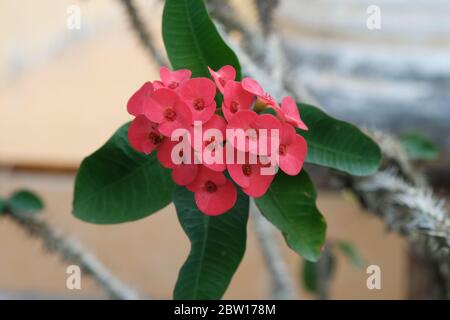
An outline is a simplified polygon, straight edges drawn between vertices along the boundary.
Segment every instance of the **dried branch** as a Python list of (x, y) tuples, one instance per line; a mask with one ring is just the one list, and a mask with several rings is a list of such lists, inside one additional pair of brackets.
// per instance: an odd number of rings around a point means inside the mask
[(95, 281), (105, 292), (111, 299), (123, 299), (125, 300), (138, 299), (139, 297), (135, 290), (126, 285), (118, 279), (90, 253), (77, 242), (68, 238), (60, 231), (55, 229), (39, 216), (34, 214), (9, 211), (5, 214), (32, 236), (41, 240), (48, 251), (56, 253), (65, 261), (71, 264), (78, 265), (85, 274), (91, 276)]
[(371, 136), (378, 142), (385, 158), (384, 169), (371, 176), (363, 178), (347, 177), (347, 184), (357, 196), (363, 206), (383, 219), (388, 228), (406, 236), (414, 246), (416, 250), (420, 250), (423, 254), (437, 264), (442, 278), (447, 279), (444, 283), (436, 284), (443, 286), (441, 292), (446, 292), (445, 297), (450, 289), (450, 217), (444, 206), (444, 201), (434, 196), (424, 177), (418, 171), (414, 171), (409, 161), (405, 161), (404, 152), (395, 142), (394, 138), (385, 133), (377, 132)]

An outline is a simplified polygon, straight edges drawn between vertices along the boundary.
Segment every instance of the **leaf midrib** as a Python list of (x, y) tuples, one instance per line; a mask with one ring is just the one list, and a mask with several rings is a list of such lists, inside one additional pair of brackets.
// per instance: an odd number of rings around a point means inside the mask
[(208, 65), (204, 56), (203, 51), (200, 46), (199, 41), (196, 35), (191, 17), (191, 12), (189, 8), (187, 1), (189, 0), (183, 0), (184, 5), (186, 10), (187, 13), (188, 11), (187, 17), (188, 23), (192, 36), (194, 40), (193, 42), (199, 54), (198, 55), (200, 59), (203, 64), (205, 70)]
[(198, 294), (200, 283), (200, 276), (202, 273), (203, 267), (203, 263), (206, 250), (206, 246), (209, 234), (209, 229), (210, 217), (208, 216), (205, 224), (204, 226), (205, 232), (203, 237), (202, 246), (200, 254), (200, 261), (198, 265), (198, 270), (194, 286), (194, 295), (197, 300), (198, 298)]

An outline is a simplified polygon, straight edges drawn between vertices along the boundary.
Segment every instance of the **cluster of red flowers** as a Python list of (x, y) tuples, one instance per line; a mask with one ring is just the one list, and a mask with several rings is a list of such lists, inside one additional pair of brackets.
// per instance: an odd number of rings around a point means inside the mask
[[(161, 81), (147, 82), (129, 99), (127, 107), (129, 113), (135, 117), (128, 130), (129, 143), (138, 151), (149, 155), (156, 148), (158, 161), (165, 167), (172, 169), (172, 178), (176, 184), (184, 186), (195, 194), (195, 200), (199, 210), (208, 215), (220, 215), (233, 207), (237, 198), (236, 183), (248, 196), (259, 197), (265, 194), (274, 178), (276, 169), (269, 174), (262, 169), (274, 166), (267, 161), (275, 144), (277, 156), (276, 166), (289, 175), (297, 175), (301, 170), (307, 151), (307, 144), (303, 137), (297, 134), (295, 128), (309, 130), (302, 121), (294, 98), (287, 96), (282, 100), (281, 107), (254, 79), (246, 78), (240, 82), (235, 81), (236, 71), (232, 66), (225, 66), (217, 71), (210, 70), (213, 81), (207, 78), (192, 78), (189, 70), (172, 71), (164, 67), (160, 69)], [(203, 134), (200, 143), (193, 143), (189, 136), (190, 150), (186, 153), (184, 149), (176, 149), (179, 142), (172, 135), (180, 128), (195, 135), (194, 123), (202, 123)], [(258, 132), (262, 129), (279, 131), (278, 139), (267, 138), (269, 144), (273, 144), (267, 148), (252, 148), (251, 140), (258, 140)], [(257, 135), (245, 135), (245, 143), (241, 144), (235, 139), (224, 139), (228, 130), (247, 130), (254, 129)], [(219, 156), (219, 161), (198, 163), (198, 155), (207, 149)], [(244, 154), (244, 161), (225, 161), (229, 149)], [(268, 113), (260, 114), (254, 111), (256, 107), (267, 106), (274, 110), (276, 116)], [(218, 90), (222, 96), (222, 108), (216, 108), (216, 96)], [(207, 136), (208, 129), (214, 129), (222, 135), (218, 135)], [(181, 161), (175, 161), (173, 155), (175, 149)], [(224, 174), (225, 170), (236, 184), (233, 184)], [(249, 161), (252, 156), (257, 161)]]

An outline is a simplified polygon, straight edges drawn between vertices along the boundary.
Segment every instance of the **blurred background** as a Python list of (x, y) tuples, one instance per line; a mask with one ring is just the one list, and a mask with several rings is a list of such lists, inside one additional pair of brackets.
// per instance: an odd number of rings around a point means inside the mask
[[(0, 184), (0, 195), (5, 197), (18, 188), (32, 189), (42, 197), (46, 205), (42, 214), (49, 223), (81, 242), (120, 279), (136, 288), (142, 295), (157, 298), (170, 298), (177, 274), (189, 251), (189, 243), (178, 223), (173, 205), (141, 221), (111, 226), (96, 226), (79, 221), (70, 214), (75, 173), (82, 159), (103, 144), (119, 126), (131, 118), (126, 111), (126, 103), (131, 94), (146, 81), (158, 78), (158, 66), (141, 46), (125, 13), (122, 0), (60, 0), (24, 1), (0, 0)], [(276, 14), (276, 23), (283, 37), (294, 77), (311, 91), (330, 114), (362, 126), (399, 134), (419, 131), (439, 146), (440, 158), (426, 163), (424, 170), (439, 197), (447, 198), (450, 185), (450, 104), (450, 22), (448, 18), (450, 2), (443, 0), (372, 0), (281, 0)], [(338, 266), (331, 282), (330, 299), (404, 299), (411, 297), (410, 286), (412, 263), (408, 244), (404, 238), (388, 231), (381, 220), (361, 209), (354, 199), (325, 186), (319, 192), (319, 206), (328, 221), (328, 238), (348, 241), (357, 249), (364, 261), (364, 268), (356, 269), (341, 253), (337, 253)], [(10, 219), (0, 218), (0, 298), (104, 298), (104, 294), (89, 277), (82, 277), (82, 290), (67, 290), (66, 285), (66, 263), (44, 249), (39, 241), (32, 238)], [(227, 299), (261, 299), (268, 297), (269, 281), (258, 243), (250, 225), (247, 251), (226, 295)], [(164, 48), (160, 37), (162, 1), (134, 1), (158, 48)], [(301, 298), (315, 298), (302, 288), (300, 272), (301, 259), (286, 248), (283, 253)], [(368, 290), (366, 286), (366, 265), (380, 265), (382, 272), (382, 290)], [(381, 8), (381, 30), (370, 30), (366, 27), (367, 7), (374, 3)], [(242, 17), (251, 21), (255, 19), (251, 1), (231, 1)], [(70, 29), (66, 26), (72, 4), (81, 8), (81, 29)]]

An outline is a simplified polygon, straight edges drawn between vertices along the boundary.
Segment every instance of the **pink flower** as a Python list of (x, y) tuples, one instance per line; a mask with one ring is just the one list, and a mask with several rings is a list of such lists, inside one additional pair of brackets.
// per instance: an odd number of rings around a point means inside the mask
[(143, 115), (138, 115), (132, 122), (129, 127), (128, 132), (128, 138), (130, 143), (133, 148), (142, 153), (149, 154), (162, 143), (164, 137), (159, 133), (157, 124), (149, 120)]
[(304, 130), (308, 130), (308, 128), (305, 123), (301, 120), (298, 108), (296, 103), (294, 99), (290, 96), (287, 96), (282, 99), (281, 109), (284, 115), (285, 119), (286, 122), (300, 129)]
[(192, 74), (190, 70), (184, 69), (173, 71), (165, 67), (160, 67), (160, 75), (161, 81), (154, 81), (155, 89), (158, 89), (164, 87), (174, 90), (176, 90), (180, 87), (182, 83), (190, 78)]
[(283, 128), (281, 132), (279, 150), (279, 160), (278, 160), (280, 169), (289, 175), (293, 176), (299, 174), (302, 168), (305, 159), (307, 154), (307, 145), (305, 140), (302, 136), (298, 135), (293, 127), (288, 124), (283, 124)]
[(272, 96), (268, 93), (264, 91), (264, 90), (259, 83), (255, 80), (251, 78), (247, 77), (242, 80), (242, 87), (249, 92), (257, 96), (262, 102), (267, 104), (274, 108), (275, 110), (280, 109), (278, 104)]
[(227, 180), (223, 173), (219, 172), (213, 171), (203, 166), (201, 166), (196, 178), (193, 183), (187, 186), (187, 188), (195, 193), (194, 198), (199, 210), (203, 212), (204, 214), (213, 216), (222, 214), (233, 208), (234, 205), (237, 199), (237, 192), (236, 188), (231, 181)]
[(142, 85), (140, 89), (135, 92), (130, 98), (128, 101), (127, 106), (127, 110), (129, 114), (136, 116), (143, 114), (143, 107), (145, 102), (152, 93), (153, 93), (154, 89), (153, 85), (151, 82), (147, 82)]
[(158, 149), (157, 157), (160, 163), (166, 168), (172, 169), (172, 178), (176, 184), (180, 185), (185, 186), (192, 183), (196, 177), (198, 171), (199, 165), (195, 163), (194, 158), (195, 154), (193, 149), (190, 149), (190, 153), (186, 155), (181, 149), (178, 155), (182, 162), (183, 163), (176, 164), (171, 156), (175, 146), (180, 142), (176, 141), (172, 141), (167, 137), (161, 144)]
[(198, 171), (200, 167), (198, 164), (183, 164), (176, 166), (172, 171), (172, 178), (176, 184), (183, 186), (185, 186), (191, 184), (195, 179), (198, 173)]
[(266, 165), (262, 165), (259, 160), (254, 164), (250, 164), (248, 160), (250, 156), (247, 153), (246, 158), (247, 160), (245, 164), (227, 164), (227, 169), (232, 179), (242, 188), (243, 192), (252, 197), (256, 198), (264, 195), (267, 191), (275, 176), (273, 173), (269, 175), (262, 171), (263, 167), (269, 168), (270, 164)]
[(230, 65), (226, 65), (219, 69), (216, 73), (215, 71), (208, 67), (210, 73), (217, 87), (222, 94), (224, 94), (224, 90), (225, 86), (228, 81), (234, 81), (236, 77), (236, 70)]
[(254, 100), (254, 95), (243, 89), (241, 83), (233, 81), (228, 81), (226, 84), (223, 92), (224, 96), (224, 101), (222, 107), (223, 113), (226, 119), (230, 120), (233, 115), (242, 110), (250, 110)]
[(192, 121), (192, 115), (188, 106), (181, 100), (175, 92), (169, 89), (163, 88), (155, 91), (146, 102), (144, 106), (144, 113), (150, 120), (159, 124), (158, 130), (165, 136), (169, 137), (174, 130), (180, 128), (189, 128)]
[(167, 168), (172, 169), (177, 165), (173, 160), (172, 155), (172, 151), (174, 148), (179, 142), (177, 141), (172, 141), (169, 137), (162, 142), (158, 149), (157, 156), (157, 158), (163, 167)]
[[(191, 143), (197, 151), (201, 152), (202, 156), (202, 164), (212, 170), (220, 172), (226, 170), (225, 157), (224, 141), (226, 134), (226, 121), (221, 117), (214, 114), (208, 122), (202, 126), (202, 131), (203, 137), (199, 137), (198, 134), (191, 133), (191, 137), (202, 140), (197, 142), (193, 141)], [(217, 135), (214, 133), (220, 133), (220, 137)], [(215, 128), (214, 132), (210, 131)], [(206, 159), (207, 155), (210, 159)], [(211, 161), (216, 160), (218, 161)]]
[(197, 120), (206, 123), (211, 117), (214, 113), (216, 108), (216, 104), (214, 99), (216, 94), (216, 88), (214, 84), (210, 79), (206, 78), (194, 78), (186, 81), (180, 88), (179, 93), (181, 97), (188, 105), (192, 111), (193, 121)]
[[(231, 129), (236, 133), (234, 138), (228, 141), (230, 144), (239, 151), (248, 152), (264, 156), (270, 155), (272, 150), (277, 150), (279, 145), (277, 141), (272, 139), (273, 133), (279, 137), (282, 125), (278, 119), (272, 115), (268, 114), (264, 114), (260, 115), (250, 110), (245, 110), (239, 112), (229, 120), (227, 129)], [(247, 133), (243, 144), (239, 143), (239, 129), (241, 129)]]
[[(136, 117), (129, 126), (128, 135), (130, 145), (138, 151), (147, 154), (157, 150), (157, 158), (161, 165), (171, 170), (173, 181), (193, 192), (197, 208), (206, 215), (220, 215), (233, 208), (237, 199), (237, 186), (250, 197), (260, 197), (267, 192), (279, 168), (289, 175), (297, 175), (301, 170), (307, 154), (307, 145), (305, 139), (296, 133), (296, 129), (309, 130), (302, 120), (295, 100), (291, 96), (284, 97), (280, 105), (254, 79), (246, 78), (239, 82), (235, 81), (237, 71), (231, 66), (227, 65), (216, 71), (208, 68), (214, 81), (207, 78), (192, 78), (189, 70), (172, 71), (164, 66), (160, 70), (161, 81), (146, 82), (129, 100), (127, 106), (128, 112)], [(217, 89), (222, 94), (223, 100), (220, 114), (215, 114)], [(258, 113), (267, 106), (275, 110), (276, 116), (266, 113)], [(230, 179), (224, 175), (227, 169)]]

